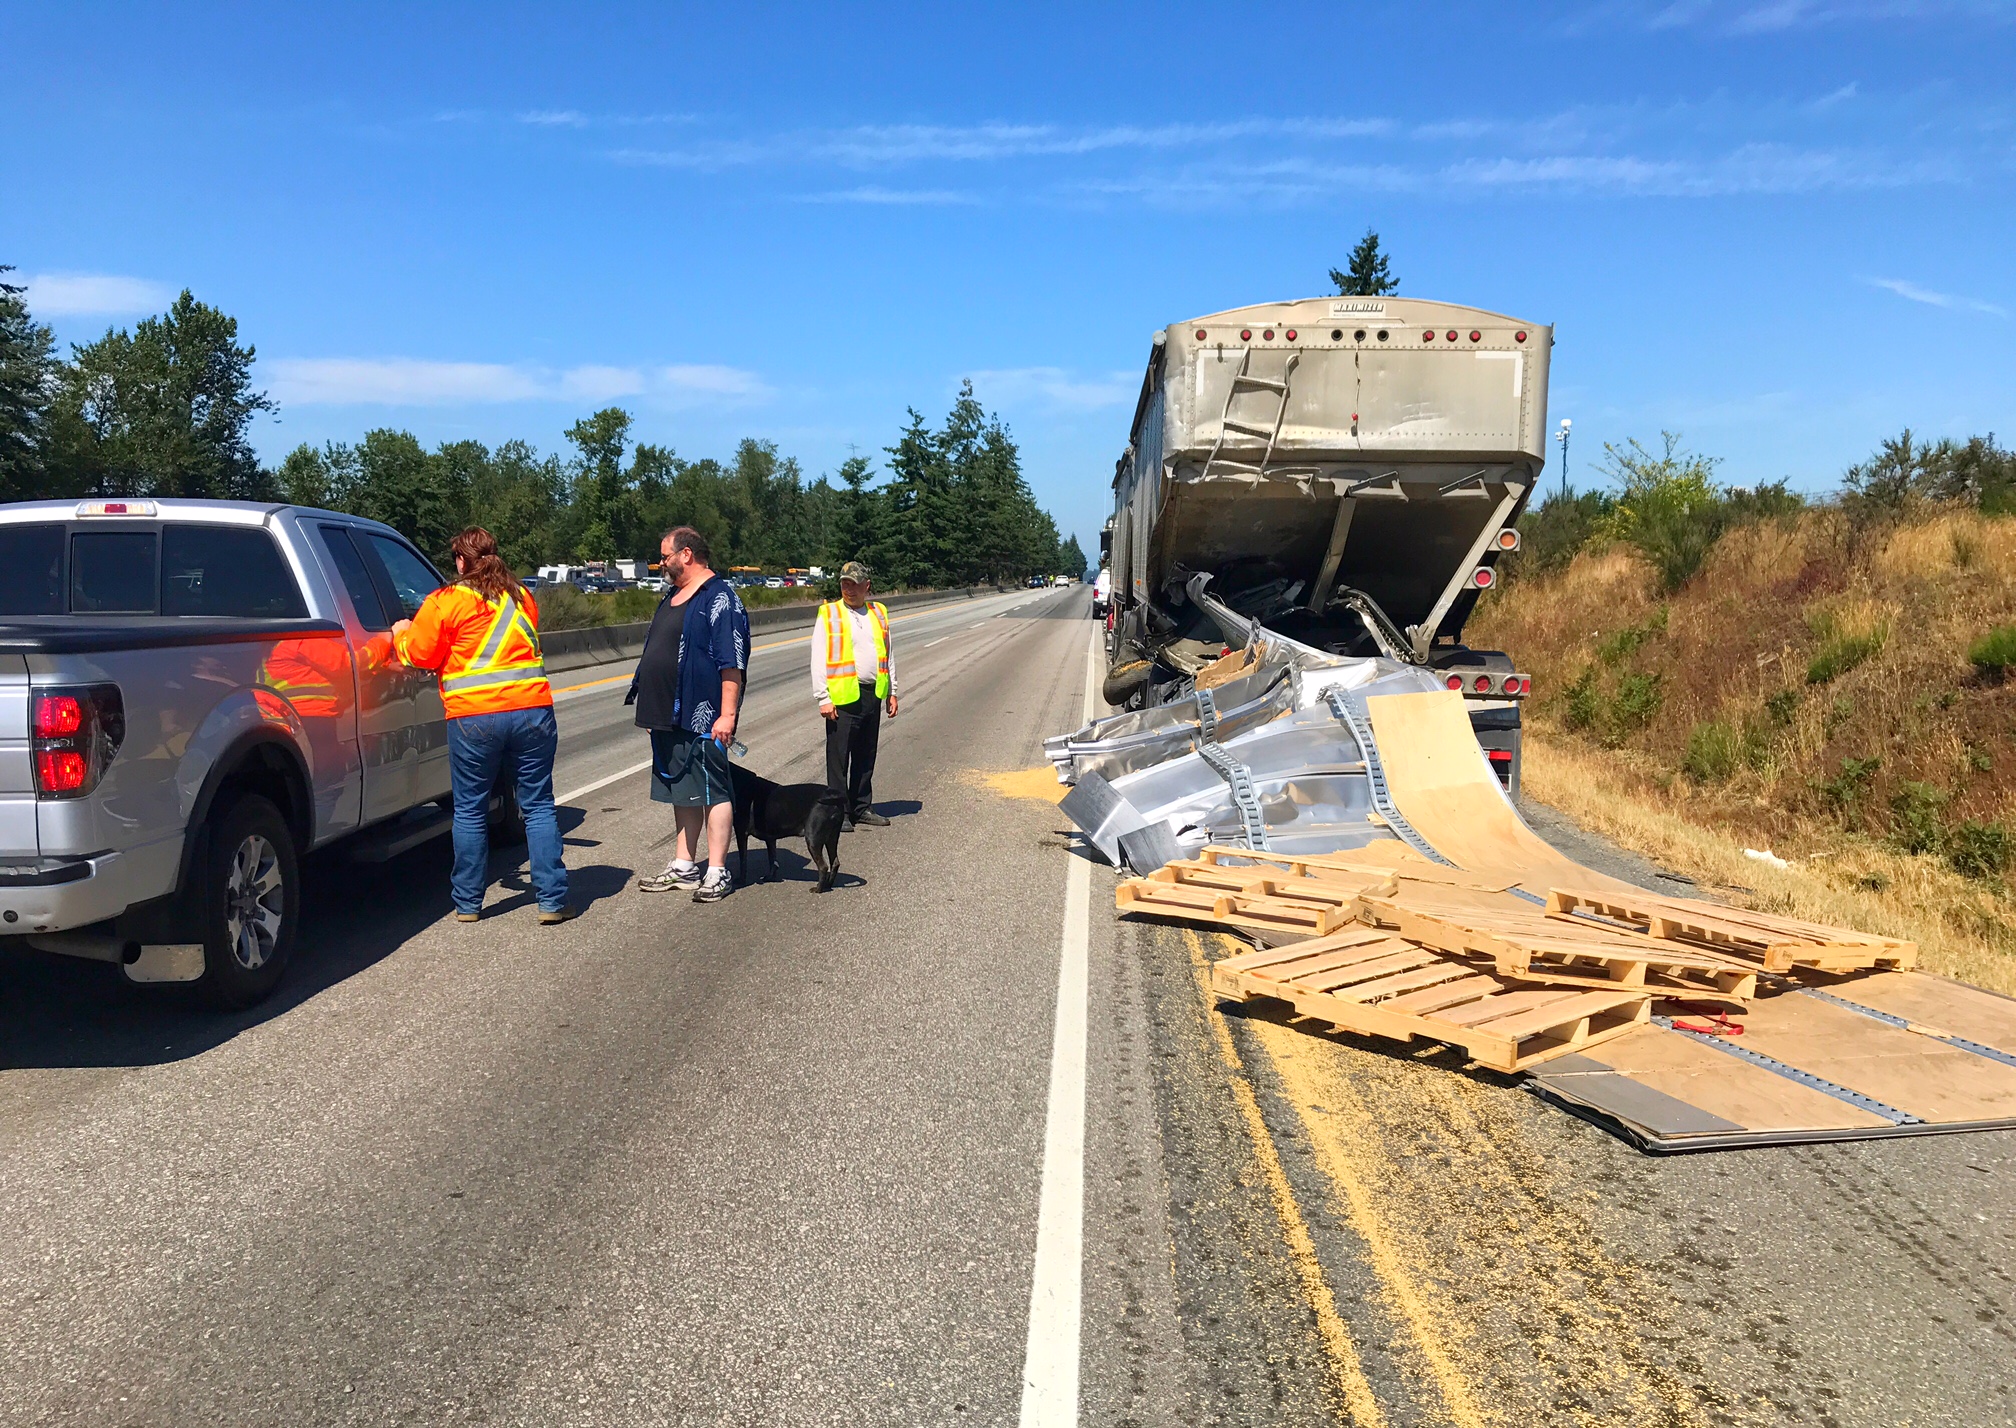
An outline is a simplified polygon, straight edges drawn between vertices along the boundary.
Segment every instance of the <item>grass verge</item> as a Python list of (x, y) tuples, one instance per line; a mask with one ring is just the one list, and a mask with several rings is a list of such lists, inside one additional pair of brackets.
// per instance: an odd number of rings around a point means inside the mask
[(1859, 836), (1828, 830), (1824, 847), (1783, 869), (1746, 857), (1741, 837), (1691, 821), (1665, 786), (1626, 759), (1529, 727), (1522, 756), (1523, 791), (1589, 829), (1689, 877), (1715, 895), (1752, 908), (1849, 926), (1875, 934), (1912, 939), (1920, 948), (1920, 968), (2016, 995), (2016, 922), (2006, 904), (1932, 857), (1906, 854)]

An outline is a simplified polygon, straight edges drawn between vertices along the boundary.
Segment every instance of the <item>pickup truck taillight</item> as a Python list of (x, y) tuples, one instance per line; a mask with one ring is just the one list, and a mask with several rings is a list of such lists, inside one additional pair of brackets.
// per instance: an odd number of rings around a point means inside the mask
[(96, 788), (123, 741), (125, 730), (122, 694), (114, 683), (88, 686), (34, 689), (31, 704), (31, 753), (37, 796), (55, 799), (86, 797)]

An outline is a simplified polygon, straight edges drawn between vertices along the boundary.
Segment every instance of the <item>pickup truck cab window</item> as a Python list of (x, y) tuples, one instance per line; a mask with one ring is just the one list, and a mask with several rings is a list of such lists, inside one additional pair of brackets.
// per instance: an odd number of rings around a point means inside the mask
[(61, 565), (64, 528), (61, 524), (0, 525), (0, 616), (58, 615), (64, 611)]
[(185, 524), (168, 524), (163, 528), (161, 550), (162, 570), (161, 611), (162, 615), (255, 618), (306, 618), (307, 608), (294, 577), (266, 530), (252, 527)]
[(321, 539), (345, 587), (362, 628), (375, 632), (389, 630), (392, 620), (385, 614), (383, 604), (366, 564), (353, 543), (352, 533), (343, 526), (325, 524), (318, 527)]
[(104, 531), (72, 534), (71, 541), (70, 613), (153, 614), (157, 609), (157, 539), (153, 529), (142, 531)]
[(403, 619), (415, 616), (428, 595), (440, 587), (443, 582), (431, 566), (407, 545), (394, 539), (373, 533), (365, 533), (365, 542), (377, 556), (389, 580)]

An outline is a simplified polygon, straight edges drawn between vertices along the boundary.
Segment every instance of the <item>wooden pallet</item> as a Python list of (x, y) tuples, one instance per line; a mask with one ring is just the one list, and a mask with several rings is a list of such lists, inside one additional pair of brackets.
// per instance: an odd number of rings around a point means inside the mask
[(1118, 911), (1161, 915), (1218, 926), (1239, 927), (1263, 932), (1296, 935), (1324, 935), (1351, 921), (1355, 891), (1337, 888), (1337, 895), (1325, 900), (1276, 896), (1256, 887), (1240, 889), (1203, 885), (1158, 877), (1167, 868), (1147, 877), (1122, 881), (1115, 890)]
[(1320, 939), (1233, 956), (1213, 964), (1213, 990), (1234, 1001), (1268, 997), (1289, 1002), (1298, 1013), (1356, 1033), (1404, 1042), (1420, 1039), (1460, 1048), (1484, 1066), (1510, 1073), (1609, 1040), (1648, 1021), (1651, 997), (1644, 990), (1596, 990), (1528, 985), (1480, 971), (1466, 959), (1421, 946), (1377, 929), (1359, 926)]
[(1707, 947), (1735, 956), (1759, 960), (1766, 971), (1789, 972), (1796, 968), (1841, 972), (1878, 968), (1904, 971), (1916, 965), (1916, 943), (1870, 935), (1803, 920), (1657, 895), (1569, 888), (1551, 888), (1546, 899), (1549, 911), (1561, 915), (1589, 912), (1638, 933)]
[(1445, 953), (1485, 958), (1499, 975), (1555, 985), (1642, 988), (1657, 995), (1750, 1004), (1756, 996), (1758, 969), (1754, 963), (1677, 942), (1640, 935), (1582, 918), (1562, 919), (1514, 898), (1434, 896), (1424, 892), (1388, 898), (1371, 893), (1359, 900), (1358, 917)]
[(1499, 892), (1516, 885), (1517, 878), (1472, 872), (1433, 862), (1396, 840), (1385, 840), (1360, 849), (1336, 853), (1308, 854), (1283, 854), (1232, 847), (1208, 846), (1198, 855), (1201, 862), (1220, 864), (1229, 859), (1279, 867), (1291, 875), (1315, 878), (1397, 878), (1418, 882)]

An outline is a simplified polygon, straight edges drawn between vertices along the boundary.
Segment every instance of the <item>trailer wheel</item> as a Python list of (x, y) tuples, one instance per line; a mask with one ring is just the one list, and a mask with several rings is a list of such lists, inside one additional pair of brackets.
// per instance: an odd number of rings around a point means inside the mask
[(199, 986), (207, 1000), (224, 1009), (244, 1009), (264, 999), (277, 985), (290, 958), (300, 916), (300, 875), (292, 834), (277, 808), (263, 796), (245, 794), (230, 804), (212, 826), (200, 890), (205, 967)]

